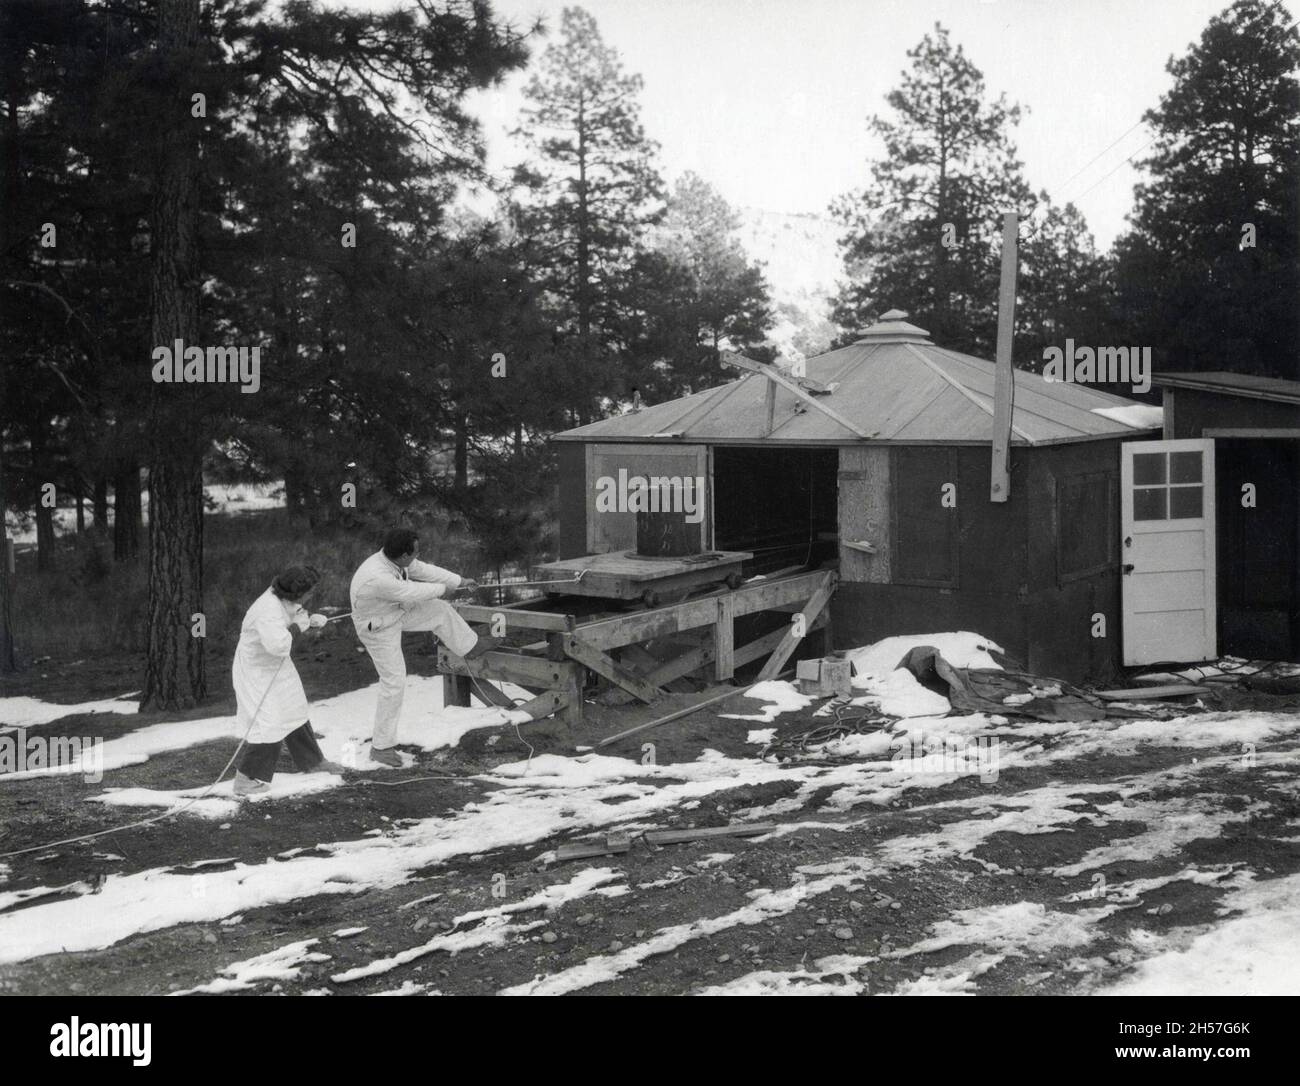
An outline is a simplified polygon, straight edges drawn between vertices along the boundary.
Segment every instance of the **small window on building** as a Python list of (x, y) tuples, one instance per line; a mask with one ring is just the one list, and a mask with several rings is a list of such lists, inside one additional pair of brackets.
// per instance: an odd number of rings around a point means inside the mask
[[(1058, 581), (1064, 582), (1089, 576), (1105, 571), (1115, 560), (1115, 505), (1116, 481), (1112, 473), (1098, 472), (1057, 481), (1056, 507)], [(1162, 496), (1165, 492), (1161, 489), (1155, 492)]]
[(1204, 516), (1202, 451), (1195, 450), (1182, 452), (1135, 453), (1133, 459), (1132, 515), (1135, 521), (1194, 519)]
[(899, 447), (893, 450), (891, 483), (893, 516), (892, 582), (898, 584), (957, 588), (958, 582), (957, 456), (953, 449)]

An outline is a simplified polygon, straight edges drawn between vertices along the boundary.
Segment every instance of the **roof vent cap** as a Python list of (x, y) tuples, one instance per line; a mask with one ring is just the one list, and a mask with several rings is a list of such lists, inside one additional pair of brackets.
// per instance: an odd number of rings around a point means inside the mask
[(892, 309), (882, 314), (876, 323), (868, 327), (857, 342), (877, 343), (884, 342), (906, 342), (929, 343), (929, 332), (906, 321), (908, 315), (904, 310)]

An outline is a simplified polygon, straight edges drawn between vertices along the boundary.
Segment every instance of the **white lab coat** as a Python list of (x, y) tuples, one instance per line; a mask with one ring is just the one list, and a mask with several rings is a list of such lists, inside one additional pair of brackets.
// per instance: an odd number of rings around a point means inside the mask
[(281, 600), (268, 588), (253, 604), (244, 617), (233, 663), (233, 682), (237, 701), (236, 734), (250, 743), (269, 743), (281, 740), (309, 719), (309, 710), (304, 688), (290, 656), (292, 643), (291, 624), (306, 630), (309, 622), (308, 613), (300, 605)]

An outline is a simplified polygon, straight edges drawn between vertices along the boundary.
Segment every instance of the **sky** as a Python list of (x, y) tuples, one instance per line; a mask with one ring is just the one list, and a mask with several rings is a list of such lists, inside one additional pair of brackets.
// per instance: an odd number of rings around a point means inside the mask
[[(1138, 157), (1153, 134), (1139, 121), (1171, 85), (1165, 63), (1185, 52), (1227, 0), (584, 0), (605, 41), (620, 53), (626, 70), (643, 76), (642, 118), (649, 135), (661, 145), (660, 164), (669, 182), (690, 169), (707, 180), (733, 205), (789, 213), (825, 214), (830, 201), (867, 181), (869, 155), (880, 150), (866, 128), (869, 114), (889, 112), (884, 100), (908, 64), (906, 53), (939, 21), (982, 72), (991, 97), (1002, 93), (1028, 110), (1014, 135), (1030, 186), (1079, 206), (1102, 249), (1123, 230), (1138, 172), (1126, 159)], [(522, 155), (507, 133), (517, 123), (525, 72), (470, 100), (488, 139), (490, 168), (502, 173)], [(497, 16), (522, 28), (541, 16), (556, 39), (564, 0), (492, 0)], [(1295, 21), (1300, 0), (1283, 0), (1283, 9)], [(388, 7), (384, 0), (365, 0), (358, 6)]]

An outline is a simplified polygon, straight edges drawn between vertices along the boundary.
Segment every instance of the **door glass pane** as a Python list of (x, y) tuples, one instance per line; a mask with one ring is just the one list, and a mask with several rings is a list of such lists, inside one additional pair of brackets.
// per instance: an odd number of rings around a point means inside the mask
[(1197, 483), (1202, 482), (1202, 454), (1199, 450), (1189, 452), (1174, 452), (1170, 454), (1170, 483)]
[(1134, 520), (1162, 520), (1167, 519), (1166, 508), (1166, 490), (1162, 488), (1150, 488), (1133, 490)]
[(1199, 486), (1170, 487), (1170, 510), (1169, 514), (1171, 519), (1199, 518), (1203, 515), (1203, 487)]
[(1138, 453), (1133, 456), (1133, 483), (1138, 486), (1162, 484), (1166, 482), (1166, 455), (1162, 453)]

